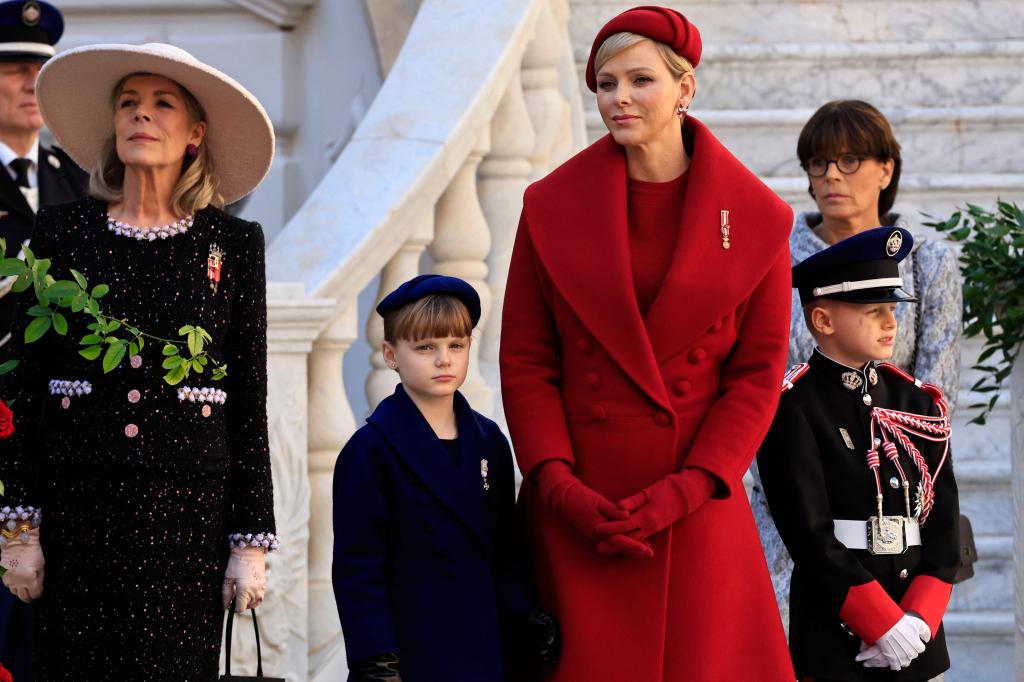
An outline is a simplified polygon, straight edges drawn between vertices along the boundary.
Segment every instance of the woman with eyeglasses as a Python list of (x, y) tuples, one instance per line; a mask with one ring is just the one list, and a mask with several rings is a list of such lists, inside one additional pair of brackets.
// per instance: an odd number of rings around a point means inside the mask
[[(802, 129), (797, 144), (797, 155), (810, 183), (808, 190), (819, 210), (797, 214), (790, 238), (791, 257), (794, 265), (829, 246), (861, 232), (879, 226), (899, 226), (914, 230), (909, 218), (893, 211), (901, 170), (900, 147), (885, 116), (871, 104), (857, 100), (839, 100), (826, 103), (814, 113)], [(905, 289), (920, 300), (918, 305), (899, 304), (896, 313), (898, 330), (891, 362), (922, 381), (940, 386), (952, 410), (955, 404), (959, 382), (962, 299), (961, 281), (955, 250), (946, 242), (916, 234), (912, 253), (899, 265)], [(772, 522), (757, 478), (752, 502), (784, 622), (788, 623), (788, 597), (791, 563)], [(804, 321), (798, 293), (794, 290), (789, 348), (789, 365), (805, 361), (814, 350), (814, 341)]]

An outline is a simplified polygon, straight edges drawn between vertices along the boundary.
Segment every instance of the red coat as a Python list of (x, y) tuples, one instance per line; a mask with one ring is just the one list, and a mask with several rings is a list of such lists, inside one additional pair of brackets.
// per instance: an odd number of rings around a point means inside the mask
[[(500, 358), (504, 409), (523, 476), (548, 459), (566, 459), (582, 481), (615, 502), (688, 465), (713, 472), (725, 486), (696, 512), (650, 538), (656, 555), (653, 560), (598, 556), (594, 545), (538, 501), (533, 485), (523, 484), (523, 497), (543, 600), (562, 622), (564, 653), (553, 679), (562, 682), (613, 682), (792, 681), (794, 677), (762, 550), (741, 481), (774, 415), (787, 352), (791, 291), (788, 239), (792, 211), (727, 151), (703, 125), (689, 116), (683, 134), (694, 153), (674, 261), (646, 318), (641, 317), (634, 292), (628, 245), (626, 171), (624, 150), (607, 135), (528, 188), (511, 263), (504, 307)], [(729, 210), (731, 249), (722, 248), (720, 210)]]

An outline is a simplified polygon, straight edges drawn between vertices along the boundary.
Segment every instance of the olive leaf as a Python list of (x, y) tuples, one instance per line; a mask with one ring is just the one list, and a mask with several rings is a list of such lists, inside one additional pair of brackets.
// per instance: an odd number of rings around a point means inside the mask
[(998, 401), (1003, 382), (1008, 378), (1024, 340), (1024, 212), (1014, 203), (997, 200), (994, 211), (968, 203), (944, 220), (936, 219), (923, 223), (962, 245), (959, 259), (963, 278), (963, 310), (964, 334), (969, 337), (984, 337), (983, 349), (974, 367), (983, 376), (971, 386), (971, 391), (986, 396), (986, 400), (969, 405), (967, 409), (980, 411), (970, 422), (983, 425)]

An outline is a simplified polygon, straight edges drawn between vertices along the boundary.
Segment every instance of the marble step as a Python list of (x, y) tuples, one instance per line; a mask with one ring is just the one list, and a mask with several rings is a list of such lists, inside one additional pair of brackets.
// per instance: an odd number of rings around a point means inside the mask
[[(944, 624), (951, 662), (951, 669), (946, 675), (946, 682), (1001, 682), (1014, 680), (1014, 615), (1012, 609), (975, 612), (948, 612), (944, 619)], [(1005, 597), (1007, 605), (1012, 606), (1012, 596), (1006, 593)]]
[[(970, 41), (909, 42), (728, 44), (707, 47), (698, 72), (698, 90), (695, 102), (696, 109), (762, 109), (815, 108), (825, 101), (840, 98), (858, 98), (876, 102), (895, 102), (904, 107), (942, 106), (950, 107), (1024, 104), (1024, 79), (1019, 78), (1019, 65), (1024, 53), (1024, 40)], [(581, 82), (587, 54), (586, 50), (576, 53)]]
[[(923, 219), (921, 212), (944, 217), (950, 215), (956, 207), (968, 202), (987, 207), (994, 207), (997, 198), (1015, 202), (1024, 207), (1024, 174), (951, 174), (906, 174), (901, 179), (897, 207), (898, 211), (918, 223)], [(816, 210), (813, 201), (807, 193), (807, 176), (786, 177), (762, 177), (765, 183), (798, 211)]]
[(1008, 607), (1008, 596), (1013, 593), (1014, 572), (1013, 567), (1012, 537), (1007, 535), (994, 536), (988, 535), (974, 535), (979, 558), (975, 565), (975, 575), (970, 579), (954, 586), (949, 606), (950, 611), (961, 613), (968, 612), (982, 612), (1002, 609)]
[[(996, 106), (992, 107), (908, 108), (882, 108), (901, 146), (904, 173), (1024, 173), (1024, 137), (1019, 133), (1024, 126), (1024, 106)], [(737, 157), (758, 174), (767, 176), (794, 175), (801, 173), (795, 150), (800, 131), (815, 109), (742, 110), (706, 110), (696, 106), (691, 110)], [(594, 140), (608, 132), (591, 98), (587, 102), (586, 120), (590, 139)]]
[[(961, 0), (834, 0), (825, 3), (820, 0), (704, 0), (684, 2), (676, 0), (662, 3), (686, 14), (700, 29), (704, 44), (786, 42), (796, 43), (833, 41), (848, 42), (915, 40), (1001, 39), (1024, 36), (1024, 14), (1018, 0), (986, 0), (982, 2), (965, 2)], [(614, 15), (637, 4), (628, 0), (572, 0), (570, 28), (574, 45), (589, 48), (594, 36), (603, 24)]]

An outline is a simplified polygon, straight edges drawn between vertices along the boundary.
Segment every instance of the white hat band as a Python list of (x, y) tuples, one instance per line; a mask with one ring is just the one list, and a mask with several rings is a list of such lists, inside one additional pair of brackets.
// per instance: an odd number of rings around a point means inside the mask
[(904, 285), (901, 277), (890, 277), (888, 278), (879, 278), (856, 281), (849, 281), (822, 287), (817, 287), (812, 290), (812, 294), (816, 297), (836, 293), (842, 293), (859, 290), (878, 288), (900, 288)]
[(31, 42), (8, 42), (4, 43), (0, 43), (0, 53), (16, 52), (17, 53), (33, 53), (42, 56), (49, 56), (51, 57), (55, 55), (55, 48), (51, 45), (45, 43)]

